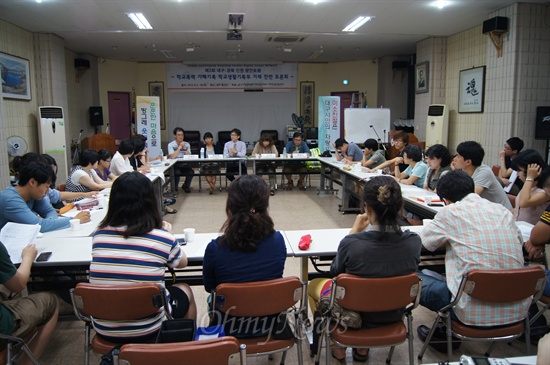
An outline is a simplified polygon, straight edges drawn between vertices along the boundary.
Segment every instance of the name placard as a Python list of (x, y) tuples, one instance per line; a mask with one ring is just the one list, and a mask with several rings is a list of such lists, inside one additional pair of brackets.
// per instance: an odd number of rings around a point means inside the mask
[(216, 154), (214, 155), (208, 155), (208, 159), (223, 159), (224, 157), (224, 155), (222, 154)]
[(199, 159), (199, 155), (184, 155), (183, 158), (185, 160), (192, 160)]
[(296, 153), (291, 155), (293, 159), (294, 158), (308, 158), (308, 154), (306, 153)]
[(271, 159), (276, 158), (276, 155), (272, 153), (270, 154), (262, 154), (261, 153), (260, 158), (265, 159)]

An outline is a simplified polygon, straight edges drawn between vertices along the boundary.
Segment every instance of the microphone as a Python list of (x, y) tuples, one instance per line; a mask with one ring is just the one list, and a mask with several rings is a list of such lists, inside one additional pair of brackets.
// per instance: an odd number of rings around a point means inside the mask
[[(386, 151), (386, 147), (385, 146), (383, 142), (382, 144), (382, 141), (376, 130), (373, 126), (374, 125), (370, 125), (370, 126), (373, 130), (377, 137), (377, 141), (381, 143), (384, 150)], [(385, 134), (385, 129), (384, 132)]]
[(370, 125), (370, 128), (373, 128), (373, 125)]

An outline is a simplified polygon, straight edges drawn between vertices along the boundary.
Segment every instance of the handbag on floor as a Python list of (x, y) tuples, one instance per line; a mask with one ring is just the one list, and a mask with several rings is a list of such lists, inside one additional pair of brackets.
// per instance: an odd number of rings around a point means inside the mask
[(195, 337), (196, 326), (195, 325), (195, 320), (189, 319), (171, 319), (163, 321), (157, 337), (156, 343), (165, 343), (182, 342), (193, 341)]

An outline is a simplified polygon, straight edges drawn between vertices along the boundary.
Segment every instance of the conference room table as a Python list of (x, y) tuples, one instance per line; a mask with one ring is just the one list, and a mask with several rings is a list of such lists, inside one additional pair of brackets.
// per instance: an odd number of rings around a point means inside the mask
[[(358, 192), (357, 187), (362, 187), (367, 180), (381, 176), (391, 176), (382, 174), (381, 170), (374, 172), (367, 172), (357, 164), (351, 164), (347, 163), (343, 160), (339, 161), (334, 157), (318, 157), (317, 159), (321, 164), (320, 184), (317, 190), (318, 194), (322, 192), (334, 192), (334, 184), (342, 186), (340, 210), (343, 214), (348, 213), (356, 213), (360, 212), (360, 207), (350, 207), (349, 203), (351, 198), (354, 197), (360, 202), (362, 202), (362, 196)], [(425, 198), (430, 197), (435, 204), (442, 204), (437, 194), (418, 187), (414, 185), (408, 185), (400, 183), (403, 197), (405, 210), (414, 214), (420, 218), (432, 219), (443, 206), (429, 206), (426, 202)]]
[[(273, 175), (285, 175), (284, 168), (287, 165), (298, 162), (319, 162), (318, 157), (304, 156), (304, 153), (299, 157), (288, 153), (286, 157), (280, 156), (276, 157), (272, 156), (267, 156), (257, 155), (244, 157), (224, 158), (223, 155), (216, 155), (205, 158), (200, 158), (199, 155), (189, 155), (184, 158), (173, 159), (174, 162), (185, 163), (191, 168), (198, 168), (194, 175), (199, 177), (199, 192), (202, 190), (202, 181), (200, 177), (205, 176), (225, 176), (227, 173), (227, 163), (243, 162), (247, 166), (251, 165), (252, 169), (252, 174), (256, 174), (257, 164), (268, 163), (272, 163), (276, 166)], [(220, 171), (216, 173), (203, 173), (200, 167), (209, 163), (218, 163), (220, 166)], [(302, 174), (320, 174), (320, 169), (311, 169)], [(237, 176), (242, 174), (242, 164), (239, 163)], [(219, 189), (222, 190), (222, 183), (220, 178), (219, 183)], [(277, 167), (282, 167), (282, 171), (277, 171)], [(280, 183), (283, 184), (283, 178)], [(227, 188), (227, 182), (224, 187)]]

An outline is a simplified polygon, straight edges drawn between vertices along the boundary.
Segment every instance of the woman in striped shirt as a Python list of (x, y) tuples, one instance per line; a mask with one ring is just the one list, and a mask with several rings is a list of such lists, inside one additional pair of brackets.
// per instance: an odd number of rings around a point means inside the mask
[[(115, 180), (112, 187), (107, 215), (93, 235), (92, 262), (90, 268), (90, 282), (94, 284), (127, 284), (147, 282), (165, 286), (165, 267), (184, 268), (187, 264), (187, 258), (172, 233), (170, 224), (162, 220), (155, 197), (152, 182), (139, 172), (126, 172)], [(94, 319), (93, 326), (97, 333), (115, 342), (148, 342), (155, 339), (162, 322), (165, 318), (162, 307), (157, 314), (149, 318), (125, 322)], [(177, 283), (169, 288), (169, 301), (173, 318), (196, 318), (196, 307), (192, 291), (188, 285)]]

